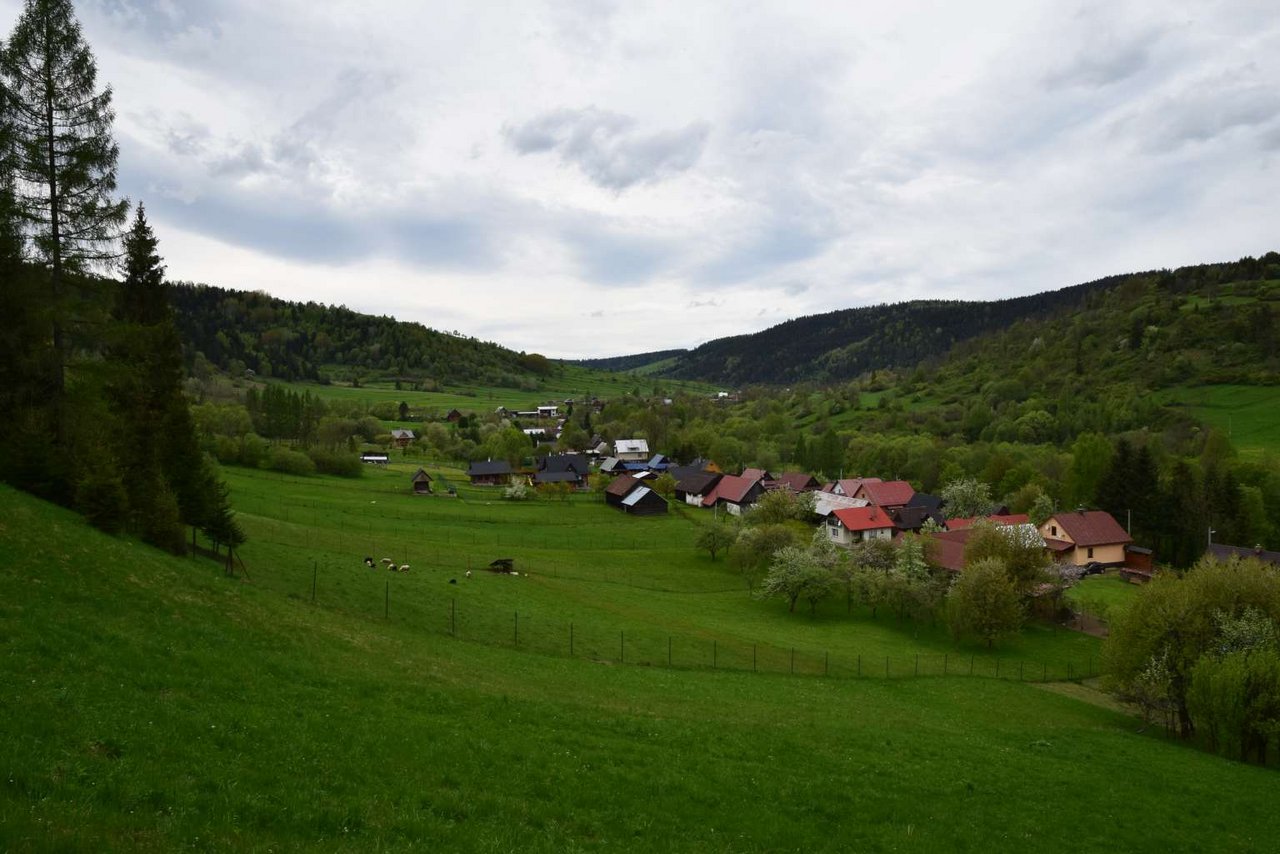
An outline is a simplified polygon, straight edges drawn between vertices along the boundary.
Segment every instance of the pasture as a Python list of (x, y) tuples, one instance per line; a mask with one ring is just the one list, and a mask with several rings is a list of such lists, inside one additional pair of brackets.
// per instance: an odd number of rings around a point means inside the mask
[[(1021, 636), (990, 650), (978, 643), (956, 643), (941, 625), (903, 621), (882, 610), (874, 616), (841, 593), (821, 604), (813, 616), (803, 603), (791, 614), (783, 601), (758, 602), (722, 557), (716, 561), (693, 547), (700, 526), (712, 520), (711, 512), (679, 505), (665, 517), (631, 517), (605, 505), (598, 496), (576, 495), (568, 500), (504, 501), (499, 488), (470, 487), (460, 470), (425, 466), (460, 486), (458, 498), (410, 495), (408, 483), (416, 463), (368, 468), (363, 479), (295, 478), (258, 470), (228, 468), (225, 474), (250, 541), (242, 551), (256, 584), (311, 601), (314, 582), (316, 604), (371, 619), (389, 619), (432, 632), (530, 651), (641, 665), (732, 669), (839, 676), (900, 676), (968, 672), (1014, 679), (1063, 679), (1092, 673), (1099, 647), (1096, 638), (1031, 623)], [(366, 556), (411, 566), (409, 573), (370, 571), (361, 563)], [(484, 569), (497, 558), (514, 558), (519, 577), (493, 574)]]
[(1280, 453), (1280, 418), (1276, 417), (1280, 409), (1280, 388), (1269, 386), (1253, 386), (1222, 384), (1173, 389), (1164, 393), (1164, 401), (1186, 407), (1194, 417), (1225, 433), (1234, 445), (1243, 451), (1257, 453)]
[(1280, 838), (1276, 772), (1229, 762), (1170, 742), (1120, 712), (1058, 692), (993, 678), (838, 679), (607, 665), (587, 658), (525, 654), (495, 645), (461, 642), (412, 624), (282, 594), (276, 568), (255, 557), (253, 582), (227, 580), (211, 560), (176, 558), (92, 531), (73, 515), (0, 486), (0, 683), (5, 686), (0, 712), (0, 839), (7, 850), (170, 850), (733, 851), (792, 850), (1265, 851)]

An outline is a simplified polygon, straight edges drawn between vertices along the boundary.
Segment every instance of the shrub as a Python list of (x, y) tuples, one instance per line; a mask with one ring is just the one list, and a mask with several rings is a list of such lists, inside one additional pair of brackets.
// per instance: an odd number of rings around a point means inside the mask
[(358, 456), (347, 452), (314, 447), (308, 449), (306, 453), (309, 458), (314, 464), (315, 470), (321, 473), (354, 478), (362, 477), (363, 471), (363, 466)]
[(269, 469), (295, 475), (313, 475), (316, 471), (316, 466), (306, 454), (281, 446), (273, 446), (267, 453), (262, 466)]

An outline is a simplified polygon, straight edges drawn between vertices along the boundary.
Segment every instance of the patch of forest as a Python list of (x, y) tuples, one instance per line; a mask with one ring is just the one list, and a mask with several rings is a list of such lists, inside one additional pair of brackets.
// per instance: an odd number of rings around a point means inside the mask
[[(1273, 282), (1280, 278), (1280, 254), (1272, 252), (1257, 259), (1113, 276), (1041, 294), (988, 302), (922, 301), (848, 309), (794, 319), (758, 333), (714, 340), (689, 351), (664, 373), (669, 376), (741, 385), (756, 383), (843, 382), (876, 370), (912, 368), (919, 364), (940, 362), (958, 345), (975, 342), (972, 352), (983, 349), (985, 338), (1020, 324), (1058, 324), (1072, 321), (1085, 311), (1097, 320), (1099, 307), (1110, 314), (1105, 325), (1121, 327), (1124, 336), (1141, 339), (1147, 326), (1169, 325), (1168, 306), (1181, 297), (1187, 306), (1201, 303), (1230, 309), (1232, 302), (1214, 303), (1223, 285)], [(1110, 347), (1095, 329), (1075, 326), (1056, 330), (1080, 350)], [(1260, 326), (1274, 322), (1273, 303), (1264, 307), (1267, 316), (1252, 314), (1250, 320)], [(1198, 339), (1222, 330), (1202, 321), (1196, 321)], [(1185, 363), (1177, 369), (1189, 375)]]
[(177, 282), (169, 294), (175, 308), (188, 362), (193, 367), (198, 353), (216, 368), (238, 376), (251, 369), (258, 377), (323, 382), (332, 378), (359, 381), (366, 378), (396, 379), (429, 391), (441, 385), (467, 383), (514, 388), (532, 384), (555, 371), (555, 363), (538, 354), (522, 353), (455, 333), (440, 332), (417, 323), (359, 313), (342, 306), (288, 301), (259, 292), (236, 291), (213, 286)]

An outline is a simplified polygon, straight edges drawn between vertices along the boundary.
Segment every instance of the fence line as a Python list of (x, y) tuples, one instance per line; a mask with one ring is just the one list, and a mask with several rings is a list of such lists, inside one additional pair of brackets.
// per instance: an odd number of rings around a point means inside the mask
[[(436, 598), (406, 595), (405, 591), (394, 591), (395, 577), (385, 579), (383, 587), (349, 593), (350, 579), (341, 578), (326, 585), (316, 563), (303, 593), (289, 594), (294, 598), (368, 619), (418, 627), (431, 634), (473, 643), (559, 657), (566, 657), (620, 665), (658, 667), (681, 670), (731, 671), (852, 679), (903, 679), (957, 676), (1031, 682), (1077, 681), (1097, 675), (1095, 658), (1050, 662), (988, 654), (951, 652), (898, 655), (867, 654), (717, 637), (698, 637), (648, 628), (608, 626), (560, 618), (544, 619), (537, 611), (489, 609), (460, 602), (456, 595)], [(363, 606), (351, 607), (351, 602), (369, 599)], [(343, 598), (332, 602), (333, 589)], [(362, 579), (359, 586), (370, 586)]]

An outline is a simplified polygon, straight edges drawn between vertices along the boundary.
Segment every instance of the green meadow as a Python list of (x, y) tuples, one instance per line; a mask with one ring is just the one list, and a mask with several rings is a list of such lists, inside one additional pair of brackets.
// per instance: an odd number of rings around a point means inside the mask
[[(1273, 771), (1232, 763), (1172, 742), (1069, 682), (1043, 686), (989, 678), (841, 678), (613, 664), (603, 657), (536, 654), (495, 642), (469, 642), (403, 618), (384, 619), (358, 607), (355, 585), (344, 599), (309, 601), (277, 546), (246, 548), (252, 579), (227, 579), (212, 560), (173, 557), (89, 530), (76, 516), (0, 486), (0, 683), (5, 687), (0, 712), (0, 840), (6, 850), (163, 851), (183, 850), (712, 851), (831, 850), (888, 851), (1269, 851), (1280, 837), (1280, 779)], [(545, 582), (486, 576), (468, 595), (517, 597)], [(623, 584), (590, 588), (602, 600)], [(678, 521), (668, 519), (650, 530), (675, 532)], [(437, 572), (414, 569), (395, 583)]]
[[(576, 495), (568, 500), (505, 501), (499, 488), (471, 487), (460, 470), (426, 465), (432, 476), (444, 475), (458, 487), (458, 497), (411, 495), (408, 481), (417, 463), (368, 468), (362, 479), (298, 478), (257, 470), (227, 468), (225, 474), (250, 541), (241, 552), (255, 583), (311, 602), (350, 615), (404, 622), (425, 632), (442, 632), (485, 643), (549, 654), (653, 666), (716, 668), (856, 677), (972, 673), (1014, 679), (1062, 679), (1092, 673), (1099, 645), (1095, 638), (1038, 624), (992, 651), (979, 644), (956, 643), (942, 626), (902, 621), (882, 610), (874, 616), (841, 594), (821, 604), (814, 615), (803, 603), (791, 614), (783, 601), (758, 602), (727, 564), (693, 548), (699, 527), (711, 521), (712, 513), (679, 505), (665, 517), (631, 517), (605, 505), (598, 496)], [(365, 569), (364, 557), (411, 566), (407, 574)], [(498, 558), (513, 558), (518, 576), (494, 574), (485, 568)]]
[(1195, 418), (1225, 433), (1236, 447), (1246, 452), (1280, 453), (1280, 388), (1272, 386), (1253, 386), (1223, 384), (1180, 388), (1163, 394), (1165, 401), (1186, 407)]

